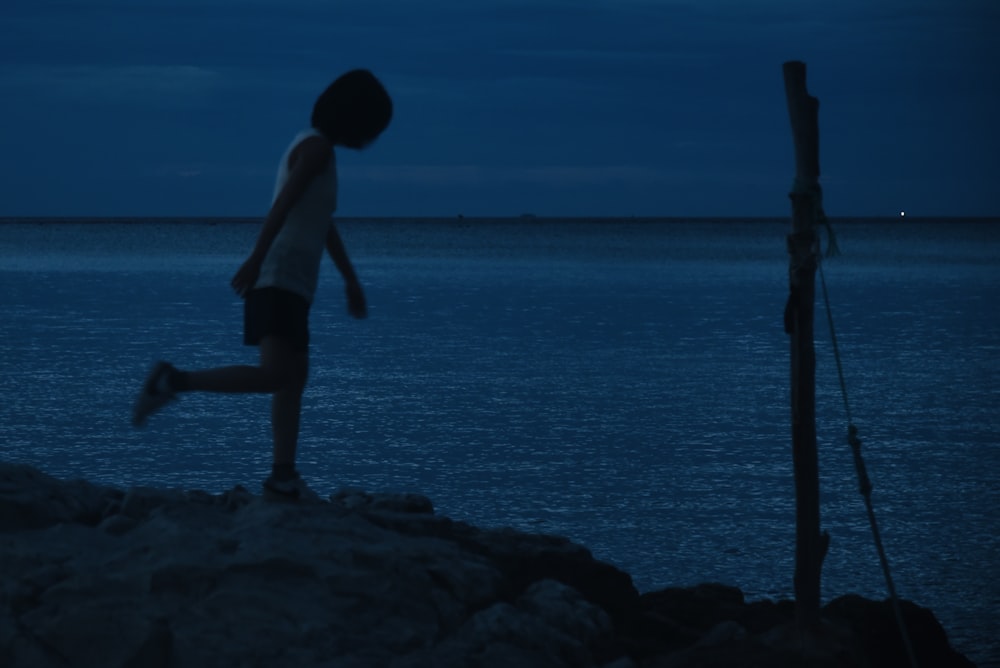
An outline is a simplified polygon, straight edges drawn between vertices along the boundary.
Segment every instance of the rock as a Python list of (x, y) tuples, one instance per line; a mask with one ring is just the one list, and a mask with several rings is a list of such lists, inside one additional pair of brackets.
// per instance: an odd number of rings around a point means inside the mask
[(701, 637), (696, 643), (696, 647), (712, 647), (724, 645), (733, 641), (740, 641), (748, 637), (747, 631), (737, 622), (730, 620), (721, 623), (712, 628), (709, 632)]
[(794, 602), (789, 600), (776, 601), (764, 600), (747, 603), (740, 613), (735, 618), (750, 634), (757, 635), (763, 634), (779, 625), (787, 623), (794, 619)]
[(837, 664), (809, 660), (795, 653), (772, 649), (749, 638), (714, 646), (697, 646), (659, 657), (643, 665), (646, 668), (738, 668), (750, 667), (775, 668), (834, 668)]
[[(28, 467), (0, 464), (0, 664), (6, 668), (85, 666), (113, 668), (213, 666), (432, 668), (438, 666), (648, 668), (655, 666), (823, 666), (876, 665), (899, 658), (886, 645), (888, 619), (883, 604), (847, 597), (827, 605), (825, 642), (803, 643), (791, 626), (791, 603), (746, 602), (740, 589), (715, 583), (638, 595), (630, 577), (565, 538), (524, 533), (510, 529), (483, 529), (435, 515), (430, 499), (416, 494), (373, 494), (357, 489), (339, 490), (324, 503), (272, 504), (238, 486), (222, 494), (148, 488), (118, 490), (81, 481), (60, 481)], [(964, 666), (930, 612), (906, 603), (907, 617), (913, 620), (922, 665)]]
[(513, 603), (499, 602), (477, 612), (443, 643), (427, 652), (418, 663), (437, 666), (464, 665), (463, 661), (471, 656), (480, 657), (481, 666), (577, 666), (581, 668), (600, 665), (597, 661), (602, 649), (613, 644), (613, 634), (610, 619), (604, 611), (589, 603), (576, 591), (551, 579), (534, 583)]
[(793, 659), (811, 666), (829, 666), (833, 667), (848, 666), (865, 666), (867, 663), (856, 634), (851, 630), (826, 620), (821, 620), (819, 628), (811, 632), (802, 633), (792, 616), (786, 621), (757, 636), (757, 641), (775, 654)]
[[(833, 600), (824, 608), (823, 613), (826, 618), (852, 630), (860, 638), (861, 650), (875, 666), (909, 666), (909, 660), (891, 600), (873, 601), (854, 595), (846, 595)], [(900, 607), (912, 648), (919, 659), (918, 665), (940, 668), (974, 668), (974, 664), (951, 647), (944, 630), (931, 611), (908, 601), (902, 600)]]
[(197, 498), (199, 497), (185, 495), (182, 491), (172, 490), (165, 490), (143, 487), (135, 487), (126, 492), (120, 504), (116, 509), (116, 514), (134, 520), (140, 521), (146, 518), (157, 508), (172, 503), (180, 503), (190, 498)]
[(93, 485), (85, 481), (60, 481), (28, 466), (3, 464), (0, 468), (0, 531), (38, 529), (65, 522), (77, 522), (95, 526), (100, 521), (109, 505), (113, 504), (121, 495), (119, 491)]
[(353, 488), (342, 488), (330, 496), (330, 501), (349, 509), (362, 509), (382, 512), (434, 514), (433, 503), (425, 496), (411, 493), (397, 494), (388, 493), (370, 494), (361, 489)]
[(589, 550), (562, 537), (527, 534), (509, 529), (496, 530), (459, 533), (457, 537), (462, 545), (472, 551), (489, 555), (509, 576), (511, 589), (518, 591), (534, 582), (544, 579), (556, 580), (576, 589), (590, 602), (603, 608), (613, 616), (624, 614), (633, 609), (640, 598), (629, 575), (608, 564), (595, 560)]
[(636, 668), (636, 665), (633, 660), (629, 657), (625, 656), (626, 657), (621, 657), (609, 663), (605, 664), (602, 668)]
[(32, 638), (49, 653), (69, 665), (140, 667), (167, 666), (170, 654), (171, 632), (165, 621), (137, 615), (128, 607), (133, 601), (130, 597), (102, 597), (87, 606), (63, 610), (50, 606), (43, 606), (22, 617), (20, 622), (32, 630)]

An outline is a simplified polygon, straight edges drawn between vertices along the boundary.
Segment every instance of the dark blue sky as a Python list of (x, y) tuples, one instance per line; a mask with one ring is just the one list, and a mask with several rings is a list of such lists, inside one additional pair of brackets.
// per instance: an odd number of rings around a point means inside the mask
[(788, 215), (786, 195), (795, 171), (780, 65), (790, 59), (807, 61), (809, 89), (820, 100), (821, 166), (829, 215), (999, 215), (997, 186), (1000, 176), (1000, 2), (987, 0), (339, 0), (4, 0), (0, 8), (0, 215), (264, 215), (269, 204), (277, 159), (294, 133), (306, 125), (314, 98), (333, 77), (350, 67), (369, 67), (383, 80), (397, 102), (394, 123), (376, 145), (364, 153), (339, 150), (342, 215), (572, 215), (709, 216)]

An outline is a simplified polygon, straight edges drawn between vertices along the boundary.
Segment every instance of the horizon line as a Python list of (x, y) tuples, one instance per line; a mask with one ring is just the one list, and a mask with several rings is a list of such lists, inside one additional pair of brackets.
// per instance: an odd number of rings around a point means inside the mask
[[(774, 222), (790, 220), (791, 214), (738, 216), (726, 215), (605, 215), (598, 216), (522, 214), (518, 215), (452, 215), (388, 215), (332, 216), (332, 220), (341, 222), (354, 221), (429, 221), (442, 222), (509, 221), (513, 222), (566, 221), (627, 221), (644, 222), (723, 221)], [(0, 224), (59, 222), (78, 223), (166, 222), (187, 223), (217, 223), (221, 222), (238, 223), (260, 223), (266, 216), (186, 215), (127, 215), (105, 216), (83, 215), (57, 216), (53, 215), (26, 215), (22, 216), (0, 216)], [(948, 221), (1000, 221), (1000, 215), (910, 215), (904, 216), (883, 214), (879, 215), (854, 215), (828, 216), (828, 220), (845, 222), (871, 220), (906, 222), (910, 220), (927, 221), (931, 220)]]

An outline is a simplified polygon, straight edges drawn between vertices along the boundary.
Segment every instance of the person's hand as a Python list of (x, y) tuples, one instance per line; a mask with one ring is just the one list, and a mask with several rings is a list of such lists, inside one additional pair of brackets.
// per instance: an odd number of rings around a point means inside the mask
[(352, 281), (347, 283), (345, 287), (347, 300), (348, 313), (355, 318), (362, 319), (367, 317), (367, 307), (364, 294), (360, 284), (356, 281)]
[(261, 268), (262, 261), (252, 255), (248, 260), (243, 263), (231, 280), (231, 285), (233, 289), (239, 296), (244, 297), (248, 291), (254, 287), (259, 276)]

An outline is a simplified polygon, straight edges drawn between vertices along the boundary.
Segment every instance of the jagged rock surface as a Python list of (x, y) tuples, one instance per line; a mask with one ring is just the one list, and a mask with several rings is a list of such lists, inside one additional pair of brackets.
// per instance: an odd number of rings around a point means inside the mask
[[(834, 602), (828, 617), (837, 630), (807, 647), (786, 632), (792, 609), (789, 603), (745, 603), (740, 590), (715, 584), (639, 595), (627, 574), (594, 559), (586, 549), (563, 538), (507, 530), (483, 530), (436, 515), (427, 497), (343, 490), (318, 504), (271, 504), (239, 487), (220, 495), (144, 488), (125, 491), (78, 481), (60, 481), (27, 466), (0, 464), (0, 665), (8, 668), (86, 666), (134, 668), (311, 666), (419, 668), (428, 666), (621, 668), (687, 666), (811, 666), (889, 665), (901, 650), (865, 632), (886, 620), (885, 605), (848, 597)], [(930, 612), (908, 603), (908, 611), (934, 632), (923, 634), (934, 647), (919, 648), (938, 665), (969, 666), (950, 646)]]

